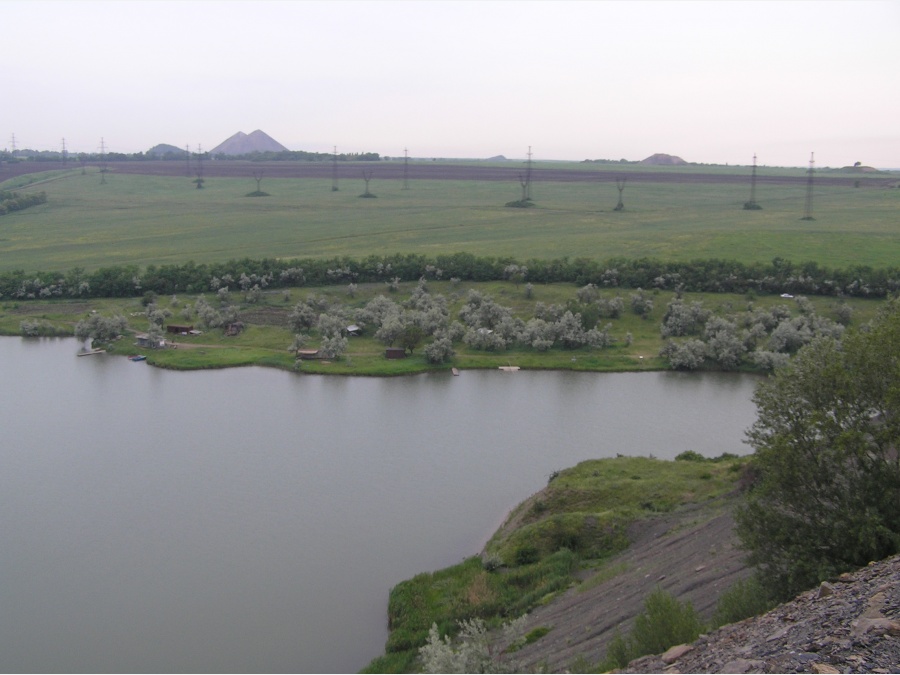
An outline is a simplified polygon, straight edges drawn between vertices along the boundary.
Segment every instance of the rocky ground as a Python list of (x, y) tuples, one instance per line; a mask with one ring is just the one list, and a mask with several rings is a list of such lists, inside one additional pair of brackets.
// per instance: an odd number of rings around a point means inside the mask
[(663, 655), (644, 657), (633, 662), (625, 672), (634, 673), (900, 673), (900, 555), (827, 582), (764, 615), (726, 626), (699, 639), (692, 644), (675, 647)]

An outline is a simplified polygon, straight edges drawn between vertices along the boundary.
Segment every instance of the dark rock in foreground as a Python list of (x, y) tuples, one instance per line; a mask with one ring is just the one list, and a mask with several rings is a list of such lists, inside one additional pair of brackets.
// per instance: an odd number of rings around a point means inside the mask
[(663, 655), (643, 657), (632, 662), (624, 672), (631, 673), (895, 673), (900, 671), (900, 556), (895, 556), (829, 582), (824, 582), (819, 588), (809, 591), (763, 615), (729, 625), (700, 638), (691, 645), (671, 649)]

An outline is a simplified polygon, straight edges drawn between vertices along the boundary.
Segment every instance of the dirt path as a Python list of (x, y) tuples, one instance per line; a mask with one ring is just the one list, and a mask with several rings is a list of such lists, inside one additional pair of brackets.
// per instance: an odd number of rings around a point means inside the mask
[[(542, 667), (547, 672), (565, 672), (579, 656), (592, 664), (601, 660), (617, 627), (624, 634), (629, 630), (634, 617), (642, 610), (645, 597), (659, 586), (682, 601), (689, 601), (705, 619), (710, 619), (720, 593), (749, 572), (736, 545), (730, 508), (697, 506), (637, 524), (631, 531), (632, 546), (609, 562), (595, 575), (585, 575), (585, 581), (548, 605), (536, 609), (528, 616), (526, 632), (543, 625), (552, 629), (547, 635), (515, 654), (527, 671)], [(612, 577), (597, 583), (604, 575)]]

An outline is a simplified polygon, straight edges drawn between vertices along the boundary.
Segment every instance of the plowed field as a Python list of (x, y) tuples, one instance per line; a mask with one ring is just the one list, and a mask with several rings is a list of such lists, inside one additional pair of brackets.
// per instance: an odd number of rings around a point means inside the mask
[[(632, 182), (750, 184), (750, 170), (729, 169), (705, 171), (695, 166), (667, 168), (662, 170), (632, 165), (617, 166), (584, 164), (585, 168), (575, 168), (571, 163), (558, 168), (544, 164), (532, 168), (532, 182), (615, 182), (617, 178)], [(363, 169), (372, 171), (378, 180), (441, 180), (498, 181), (518, 183), (524, 174), (524, 163), (510, 160), (509, 165), (442, 162), (410, 162), (406, 168), (401, 160), (374, 162), (337, 162), (338, 177), (358, 179)], [(233, 160), (208, 160), (203, 162), (203, 177), (252, 178), (261, 171), (268, 178), (295, 178), (332, 179), (335, 166), (329, 162), (257, 162)], [(109, 171), (117, 173), (162, 176), (196, 176), (196, 164), (192, 162), (190, 173), (184, 161), (117, 161), (107, 163)], [(24, 162), (0, 164), (0, 182), (23, 174), (77, 167), (77, 162), (72, 161), (65, 165), (60, 162)], [(800, 170), (791, 170), (797, 175), (785, 175), (784, 170), (761, 169), (757, 179), (760, 184), (803, 184), (807, 179)], [(816, 185), (852, 187), (860, 175), (832, 176), (817, 174)], [(891, 180), (865, 176), (866, 184)], [(91, 163), (92, 170), (96, 172), (96, 163)]]

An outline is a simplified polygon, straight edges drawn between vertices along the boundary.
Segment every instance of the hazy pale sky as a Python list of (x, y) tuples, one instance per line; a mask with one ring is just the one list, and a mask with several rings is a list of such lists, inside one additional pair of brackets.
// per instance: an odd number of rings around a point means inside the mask
[(364, 152), (416, 157), (524, 157), (530, 145), (536, 159), (641, 159), (658, 152), (678, 155), (691, 162), (749, 164), (755, 152), (761, 165), (805, 166), (812, 151), (819, 167), (861, 163), (884, 168), (900, 167), (900, 0), (768, 2), (592, 1), (381, 1), (89, 1), (0, 0), (3, 100), (0, 104), (0, 147), (46, 149), (91, 152), (99, 151), (101, 137), (108, 151), (134, 153), (161, 143), (210, 149), (233, 134), (261, 129), (292, 150)]

